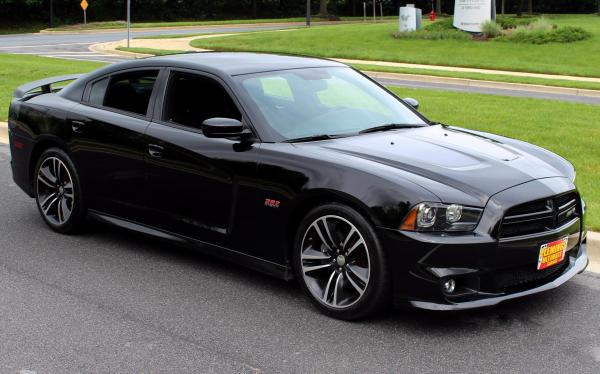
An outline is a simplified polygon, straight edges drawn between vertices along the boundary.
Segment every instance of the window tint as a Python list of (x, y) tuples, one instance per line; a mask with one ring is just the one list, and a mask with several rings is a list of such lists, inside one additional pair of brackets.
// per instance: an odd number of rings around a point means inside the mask
[(221, 85), (212, 79), (201, 76), (182, 73), (173, 73), (170, 78), (166, 95), (163, 116), (163, 120), (191, 127), (200, 128), (203, 121), (210, 118), (220, 117), (241, 120), (241, 116), (237, 108), (229, 95)]
[(94, 82), (91, 88), (90, 92), (89, 103), (95, 105), (103, 105), (104, 98), (109, 79), (110, 78), (105, 78), (98, 81)]
[(109, 107), (143, 115), (147, 113), (150, 97), (159, 71), (154, 70), (152, 71), (139, 71), (121, 74), (111, 77), (103, 103), (103, 105)]

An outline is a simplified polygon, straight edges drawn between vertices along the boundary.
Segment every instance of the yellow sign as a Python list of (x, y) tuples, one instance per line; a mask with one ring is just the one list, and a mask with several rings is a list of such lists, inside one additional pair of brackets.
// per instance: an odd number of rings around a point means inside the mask
[(81, 8), (85, 11), (88, 7), (88, 2), (86, 0), (82, 0), (80, 4)]

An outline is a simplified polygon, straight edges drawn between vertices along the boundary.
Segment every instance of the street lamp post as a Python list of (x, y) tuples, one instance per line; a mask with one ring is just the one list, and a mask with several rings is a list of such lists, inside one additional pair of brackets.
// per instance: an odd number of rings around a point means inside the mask
[(130, 48), (130, 9), (131, 1), (129, 0), (127, 0), (127, 48)]

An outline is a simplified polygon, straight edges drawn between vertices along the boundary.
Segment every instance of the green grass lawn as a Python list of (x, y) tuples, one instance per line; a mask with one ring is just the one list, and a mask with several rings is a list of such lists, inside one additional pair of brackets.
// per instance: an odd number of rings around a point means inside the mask
[[(528, 141), (549, 149), (570, 160), (577, 168), (577, 182), (588, 204), (588, 224), (592, 229), (600, 230), (600, 191), (597, 187), (600, 183), (600, 148), (597, 143), (600, 138), (600, 106), (535, 99), (520, 98), (478, 94), (471, 94), (419, 89), (390, 88), (401, 97), (414, 97), (421, 102), (421, 111), (432, 120), (473, 129), (491, 132)], [(12, 92), (18, 86), (26, 82), (50, 76), (86, 72), (103, 65), (99, 63), (66, 60), (29, 56), (0, 54), (0, 104), (0, 120), (5, 121)]]
[(104, 65), (103, 63), (78, 61), (32, 56), (0, 54), (0, 89), (0, 121), (7, 121), (8, 109), (14, 89), (20, 85), (31, 81), (48, 77), (54, 76), (88, 72), (94, 69)]
[(294, 30), (284, 33), (272, 33), (250, 34), (195, 40), (191, 44), (196, 47), (218, 50), (273, 52), (317, 56), (389, 61), (413, 63), (483, 68), (544, 73), (600, 77), (600, 17), (593, 15), (550, 15), (552, 22), (560, 26), (569, 25), (579, 26), (594, 34), (592, 39), (568, 44), (553, 43), (542, 45), (520, 44), (496, 41), (480, 42), (468, 40), (422, 40), (394, 39), (389, 35), (398, 28), (396, 23), (363, 24), (350, 24)]

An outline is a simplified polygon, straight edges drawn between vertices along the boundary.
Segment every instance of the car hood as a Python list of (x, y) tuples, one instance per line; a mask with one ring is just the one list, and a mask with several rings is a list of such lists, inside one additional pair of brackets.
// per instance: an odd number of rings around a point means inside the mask
[(351, 157), (356, 162), (362, 162), (366, 168), (370, 162), (384, 164), (394, 169), (409, 173), (413, 176), (412, 181), (436, 194), (442, 201), (446, 200), (443, 190), (438, 185), (447, 186), (476, 198), (483, 204), (493, 195), (508, 188), (536, 179), (552, 177), (567, 177), (569, 164), (563, 159), (538, 147), (526, 143), (482, 133), (477, 133), (457, 128), (436, 125), (431, 126), (396, 130), (343, 138), (312, 144), (332, 152), (341, 153)]

